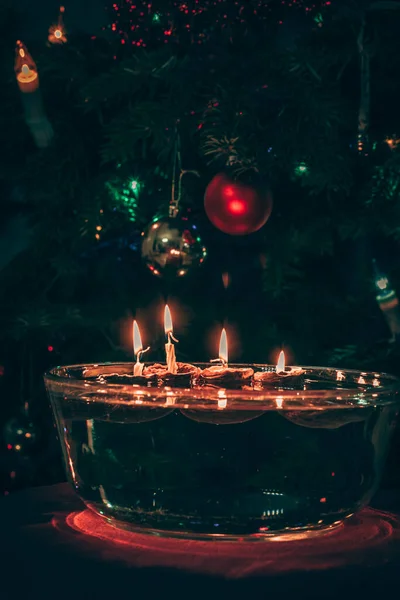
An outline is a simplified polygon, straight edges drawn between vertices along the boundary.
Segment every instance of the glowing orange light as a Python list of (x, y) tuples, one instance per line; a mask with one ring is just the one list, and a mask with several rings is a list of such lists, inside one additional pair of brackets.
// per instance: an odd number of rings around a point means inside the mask
[(281, 373), (285, 372), (285, 358), (284, 351), (282, 350), (279, 355), (278, 361), (276, 367), (276, 373)]
[(360, 384), (364, 384), (366, 383), (364, 378), (361, 376), (360, 376), (358, 380), (359, 385)]
[(326, 501), (327, 501), (325, 497), (321, 498), (320, 499), (320, 503), (326, 503)]
[(221, 333), (219, 349), (219, 358), (222, 362), (227, 363), (228, 363), (228, 349), (227, 336), (225, 328), (224, 328)]
[(385, 141), (391, 150), (395, 149), (399, 144), (400, 142), (399, 138), (395, 137), (391, 137), (390, 139), (389, 137), (385, 139)]
[(341, 371), (337, 371), (337, 380), (340, 381), (341, 381), (345, 379), (345, 375)]
[(141, 351), (143, 350), (142, 342), (139, 328), (137, 323), (134, 319), (133, 326), (133, 342), (134, 354), (136, 355)]
[(168, 305), (165, 306), (164, 317), (164, 328), (166, 336), (169, 333), (173, 333), (173, 328), (171, 314)]
[(222, 275), (222, 281), (225, 289), (227, 289), (229, 287), (230, 283), (230, 275), (228, 272), (224, 272)]

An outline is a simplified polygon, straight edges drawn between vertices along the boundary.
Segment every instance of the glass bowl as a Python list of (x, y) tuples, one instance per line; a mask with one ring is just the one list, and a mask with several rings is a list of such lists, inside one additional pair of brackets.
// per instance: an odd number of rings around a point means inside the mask
[[(87, 506), (115, 526), (160, 535), (201, 539), (297, 539), (330, 531), (368, 503), (378, 486), (399, 406), (399, 381), (391, 375), (314, 367), (302, 367), (303, 372), (292, 375), (290, 369), (281, 377), (274, 375), (274, 367), (267, 365), (229, 365), (236, 368), (252, 368), (265, 382), (250, 380), (241, 383), (218, 381), (204, 384), (194, 375), (146, 384), (132, 376), (134, 363), (103, 364), (57, 367), (44, 376), (55, 416), (69, 480)], [(200, 369), (211, 366), (199, 364)]]

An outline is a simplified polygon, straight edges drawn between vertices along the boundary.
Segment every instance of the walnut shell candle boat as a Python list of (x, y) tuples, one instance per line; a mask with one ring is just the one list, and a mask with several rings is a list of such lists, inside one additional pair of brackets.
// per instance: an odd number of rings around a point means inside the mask
[(258, 387), (261, 386), (265, 387), (269, 386), (278, 387), (288, 387), (290, 388), (303, 386), (304, 382), (304, 377), (305, 371), (300, 367), (285, 367), (285, 356), (283, 351), (281, 351), (277, 365), (274, 369), (270, 369), (263, 371), (256, 372), (254, 375), (254, 382)]
[(236, 368), (228, 367), (228, 365), (215, 365), (203, 369), (199, 374), (199, 380), (207, 382), (215, 382), (227, 384), (240, 385), (250, 381), (254, 374), (254, 370), (251, 368)]
[(254, 374), (254, 370), (250, 367), (235, 367), (233, 368), (228, 366), (228, 347), (226, 330), (222, 329), (219, 348), (219, 358), (211, 362), (219, 362), (220, 364), (207, 367), (200, 372), (200, 381), (209, 382), (217, 382), (221, 384), (234, 385), (239, 385), (249, 382), (252, 378)]
[(156, 363), (145, 367), (144, 372), (147, 376), (154, 376), (161, 384), (176, 385), (188, 384), (198, 376), (200, 372), (199, 368), (188, 363), (176, 362), (176, 373), (171, 373), (168, 369), (167, 365)]

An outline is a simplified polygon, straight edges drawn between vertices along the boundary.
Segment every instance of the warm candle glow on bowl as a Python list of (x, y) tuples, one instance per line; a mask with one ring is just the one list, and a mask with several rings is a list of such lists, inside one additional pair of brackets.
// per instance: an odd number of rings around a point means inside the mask
[(228, 362), (228, 351), (227, 336), (226, 331), (224, 328), (221, 333), (220, 343), (219, 348), (219, 358), (222, 362), (227, 364)]

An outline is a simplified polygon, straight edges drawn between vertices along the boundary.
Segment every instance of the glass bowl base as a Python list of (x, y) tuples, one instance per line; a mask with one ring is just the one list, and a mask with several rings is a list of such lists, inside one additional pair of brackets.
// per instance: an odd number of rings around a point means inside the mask
[(96, 508), (87, 503), (87, 507), (100, 518), (116, 529), (124, 530), (129, 532), (158, 537), (202, 541), (220, 541), (233, 542), (237, 541), (246, 542), (261, 542), (265, 541), (278, 542), (284, 542), (297, 541), (319, 537), (331, 534), (341, 529), (344, 525), (344, 521), (338, 521), (329, 525), (325, 524), (321, 525), (291, 528), (290, 527), (279, 530), (270, 531), (260, 531), (256, 533), (246, 534), (212, 533), (193, 531), (166, 529), (159, 529), (119, 520), (100, 513)]

